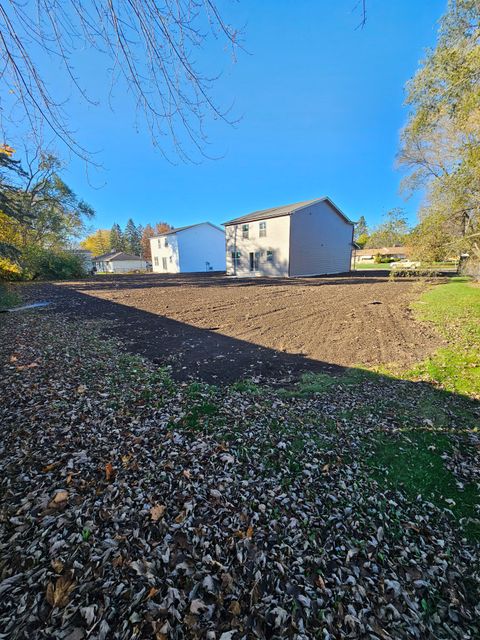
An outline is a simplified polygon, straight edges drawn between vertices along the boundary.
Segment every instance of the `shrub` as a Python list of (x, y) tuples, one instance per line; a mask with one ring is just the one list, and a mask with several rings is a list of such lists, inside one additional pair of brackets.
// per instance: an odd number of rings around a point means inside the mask
[(22, 280), (22, 270), (20, 266), (16, 263), (8, 258), (0, 257), (0, 280), (11, 281)]
[(391, 257), (383, 256), (379, 254), (377, 254), (374, 258), (374, 262), (377, 264), (387, 264), (395, 261), (395, 258)]
[(26, 279), (66, 279), (84, 277), (86, 274), (82, 258), (72, 253), (64, 251), (46, 249), (32, 245), (28, 247), (22, 252), (21, 261), (23, 268), (23, 274)]

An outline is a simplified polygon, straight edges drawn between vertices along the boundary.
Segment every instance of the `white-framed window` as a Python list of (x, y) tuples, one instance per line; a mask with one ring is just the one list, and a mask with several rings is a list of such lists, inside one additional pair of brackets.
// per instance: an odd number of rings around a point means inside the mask
[(173, 261), (173, 256), (170, 256), (169, 259), (170, 263), (174, 262)]
[(163, 257), (162, 260), (162, 264), (163, 270), (167, 271), (167, 261), (166, 257)]
[(155, 256), (154, 259), (154, 264), (155, 266), (159, 266), (159, 261), (158, 256)]
[(165, 239), (164, 246), (167, 247), (168, 247), (168, 237), (165, 237)]
[(266, 227), (266, 223), (265, 221), (261, 221), (259, 224), (259, 237), (266, 237), (267, 233)]
[(266, 261), (269, 262), (273, 262), (274, 260), (274, 252), (271, 250), (267, 250), (266, 253)]
[(161, 248), (161, 238), (160, 238), (157, 240), (158, 248)]
[(234, 267), (239, 267), (241, 259), (241, 253), (237, 251), (238, 252), (231, 252), (231, 256), (232, 264)]
[(243, 226), (242, 224), (242, 238), (247, 239), (249, 238), (249, 226), (248, 224), (244, 224)]

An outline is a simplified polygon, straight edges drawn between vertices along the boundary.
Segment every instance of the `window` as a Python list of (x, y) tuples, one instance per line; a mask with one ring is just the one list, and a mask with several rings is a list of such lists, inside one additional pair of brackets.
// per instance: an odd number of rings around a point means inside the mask
[(240, 252), (231, 252), (232, 265), (235, 267), (239, 267), (240, 265), (240, 260), (241, 256)]
[(173, 256), (170, 256), (169, 260), (171, 264), (173, 261)]
[(266, 237), (267, 234), (266, 229), (266, 222), (264, 221), (259, 223), (259, 237)]
[(161, 238), (159, 238), (157, 242), (158, 244), (158, 248), (161, 248)]
[(244, 224), (243, 226), (242, 224), (242, 236), (244, 239), (248, 239), (249, 237), (249, 226), (248, 224)]
[(167, 261), (166, 257), (163, 257), (162, 260), (162, 265), (164, 270), (166, 271), (167, 269)]
[(168, 247), (168, 237), (165, 237), (165, 239), (164, 246), (167, 247)]
[(154, 257), (154, 262), (155, 266), (159, 266), (159, 260), (157, 256)]
[(274, 260), (274, 254), (272, 250), (267, 250), (266, 255), (266, 261), (269, 262), (273, 262)]

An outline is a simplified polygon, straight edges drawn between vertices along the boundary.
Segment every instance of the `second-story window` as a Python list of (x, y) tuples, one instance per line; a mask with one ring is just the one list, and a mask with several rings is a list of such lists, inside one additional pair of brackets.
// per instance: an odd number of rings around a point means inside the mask
[(266, 227), (266, 223), (267, 222), (263, 221), (259, 223), (259, 237), (266, 237), (267, 233)]
[(248, 224), (244, 224), (243, 226), (242, 224), (242, 236), (244, 239), (248, 239), (249, 237), (249, 226)]
[(158, 248), (161, 248), (161, 238), (159, 238), (157, 242), (158, 242)]
[(168, 237), (165, 237), (165, 239), (164, 246), (167, 247), (168, 247)]

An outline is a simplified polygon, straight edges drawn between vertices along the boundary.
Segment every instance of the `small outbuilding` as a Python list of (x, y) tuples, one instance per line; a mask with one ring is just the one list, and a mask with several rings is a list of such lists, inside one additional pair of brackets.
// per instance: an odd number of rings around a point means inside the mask
[(150, 239), (153, 271), (160, 273), (179, 273), (221, 271), (225, 272), (225, 231), (209, 222), (204, 222), (170, 230)]
[(93, 258), (92, 261), (93, 265), (98, 272), (113, 273), (126, 273), (144, 270), (147, 268), (147, 262), (140, 256), (130, 254), (125, 252), (114, 250)]
[(226, 258), (227, 274), (239, 276), (270, 276), (293, 277), (341, 273), (350, 271), (353, 242), (354, 223), (327, 197), (311, 200), (254, 212), (224, 223), (226, 231)]

